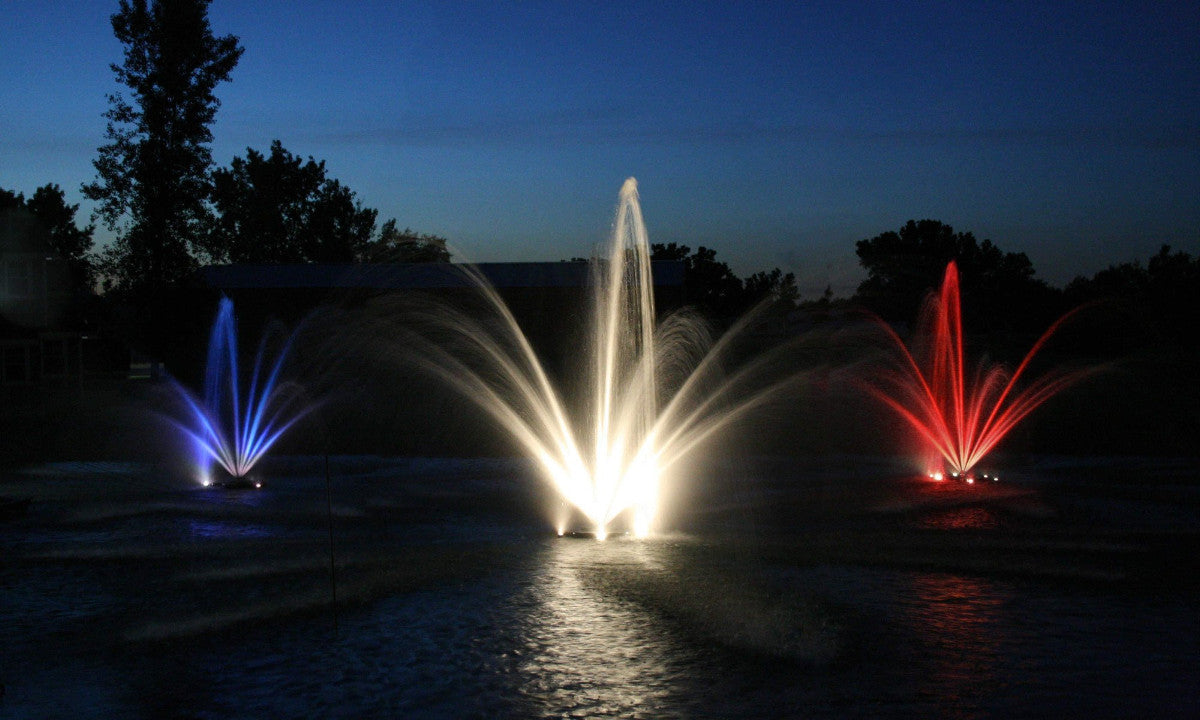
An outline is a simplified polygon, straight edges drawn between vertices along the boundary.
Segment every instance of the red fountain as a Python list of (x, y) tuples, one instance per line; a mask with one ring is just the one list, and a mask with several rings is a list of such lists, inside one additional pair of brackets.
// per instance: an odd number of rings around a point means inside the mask
[(952, 260), (946, 268), (941, 290), (927, 299), (915, 337), (928, 344), (914, 355), (890, 326), (879, 322), (899, 350), (898, 365), (865, 384), (868, 390), (900, 415), (916, 431), (932, 453), (943, 458), (945, 471), (930, 471), (930, 477), (941, 481), (947, 474), (973, 483), (973, 467), (1028, 415), (1054, 395), (1097, 371), (1093, 369), (1049, 372), (1018, 390), (1017, 386), (1035, 355), (1075, 311), (1066, 314), (1044, 331), (1011, 375), (1005, 367), (981, 361), (969, 377), (965, 363), (958, 271)]

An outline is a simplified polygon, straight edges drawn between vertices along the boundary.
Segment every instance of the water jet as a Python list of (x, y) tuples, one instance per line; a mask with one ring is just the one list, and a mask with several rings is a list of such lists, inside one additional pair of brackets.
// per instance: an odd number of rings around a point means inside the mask
[(926, 471), (929, 478), (936, 481), (955, 480), (974, 485), (977, 480), (997, 481), (995, 474), (975, 472), (976, 465), (1026, 417), (1053, 396), (1098, 371), (1098, 368), (1051, 371), (1019, 386), (1036, 354), (1076, 311), (1071, 311), (1054, 322), (1037, 340), (1012, 373), (1003, 366), (980, 360), (973, 373), (968, 373), (963, 336), (958, 268), (953, 260), (947, 265), (940, 289), (926, 300), (911, 349), (888, 324), (876, 319), (890, 341), (892, 366), (860, 382), (866, 390), (905, 421), (940, 466)]
[(299, 397), (280, 377), (290, 344), (290, 338), (272, 362), (265, 366), (268, 339), (264, 336), (259, 346), (248, 386), (244, 388), (240, 379), (236, 320), (232, 300), (222, 297), (211, 332), (206, 365), (203, 397), (199, 397), (177, 381), (171, 380), (171, 385), (186, 411), (179, 417), (168, 418), (188, 440), (196, 477), (202, 486), (229, 489), (259, 489), (263, 485), (260, 477), (250, 475), (253, 468), (282, 435), (312, 410), (312, 405), (299, 406)]
[[(416, 363), (476, 404), (531, 459), (567, 505), (583, 517), (582, 528), (600, 538), (624, 529), (641, 538), (652, 532), (659, 517), (662, 492), (667, 477), (715, 435), (765, 403), (775, 401), (799, 378), (795, 372), (781, 378), (765, 376), (766, 358), (756, 358), (728, 375), (722, 364), (736, 336), (755, 321), (754, 312), (743, 317), (715, 342), (701, 318), (685, 309), (657, 319), (653, 289), (648, 235), (642, 216), (636, 180), (628, 178), (622, 186), (610, 241), (591, 261), (588, 333), (577, 354), (585, 363), (582, 386), (568, 393), (551, 375), (499, 293), (476, 268), (460, 266), (483, 298), (487, 317), (440, 304), (408, 319), (404, 346)], [(561, 513), (555, 525), (561, 535), (569, 530)]]

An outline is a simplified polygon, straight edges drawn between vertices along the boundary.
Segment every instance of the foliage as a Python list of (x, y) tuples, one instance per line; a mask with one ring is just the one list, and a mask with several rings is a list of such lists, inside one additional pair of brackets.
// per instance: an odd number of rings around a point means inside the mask
[(795, 277), (794, 273), (783, 274), (779, 268), (775, 268), (768, 272), (764, 271), (757, 272), (744, 279), (744, 292), (747, 300), (752, 303), (756, 303), (769, 299), (773, 302), (781, 303), (789, 309), (794, 308), (799, 300), (799, 292), (795, 282)]
[(214, 170), (212, 199), (218, 215), (205, 244), (205, 250), (214, 261), (241, 263), (350, 262), (361, 257), (370, 244), (377, 212), (363, 207), (351, 190), (326, 174), (325, 163), (309, 157), (306, 162), (283, 148), (279, 140), (274, 140), (268, 157), (248, 147), (245, 158), (235, 157), (229, 168)]
[(101, 256), (99, 266), (108, 288), (152, 296), (188, 275), (196, 265), (190, 250), (199, 243), (210, 219), (208, 210), (211, 126), (220, 103), (213, 93), (218, 83), (228, 80), (243, 51), (235, 36), (214, 37), (206, 14), (210, 0), (121, 0), (118, 12), (110, 18), (116, 38), (125, 46), (123, 64), (111, 66), (118, 82), (131, 92), (128, 100), (120, 92), (109, 96), (107, 140), (94, 164), (98, 177), (82, 188), (85, 197), (98, 202), (96, 214), (118, 237)]
[(1198, 343), (1196, 327), (1200, 326), (1200, 257), (1194, 257), (1184, 252), (1172, 252), (1170, 245), (1165, 245), (1144, 265), (1137, 261), (1112, 265), (1089, 278), (1078, 276), (1068, 284), (1064, 291), (1067, 301), (1073, 305), (1104, 301), (1117, 303), (1133, 318), (1142, 333), (1148, 333), (1151, 340), (1168, 341), (1175, 349), (1195, 348)]
[(651, 259), (680, 261), (684, 263), (685, 302), (699, 308), (711, 317), (730, 317), (741, 313), (743, 305), (743, 284), (726, 263), (715, 261), (716, 251), (702, 246), (693, 253), (689, 247), (672, 242), (668, 244), (651, 244)]
[(897, 231), (889, 231), (857, 243), (856, 252), (869, 277), (858, 287), (857, 300), (886, 320), (908, 322), (915, 318), (925, 297), (937, 287), (948, 262), (955, 260), (959, 268), (963, 293), (963, 312), (968, 324), (986, 331), (1006, 330), (1037, 331), (1059, 314), (1060, 306), (1056, 292), (1036, 278), (1032, 263), (1025, 253), (1004, 253), (989, 240), (977, 241), (971, 232), (962, 233), (939, 221), (927, 220), (910, 220)]
[(651, 244), (651, 259), (657, 261), (683, 261), (684, 267), (685, 301), (699, 308), (708, 316), (728, 321), (740, 315), (759, 302), (770, 299), (786, 310), (794, 308), (799, 296), (793, 273), (783, 274), (778, 267), (769, 272), (758, 272), (743, 280), (736, 275), (727, 264), (716, 260), (716, 250), (701, 246), (693, 253), (690, 247), (672, 242), (668, 244)]
[(359, 259), (364, 262), (449, 262), (451, 257), (446, 238), (432, 234), (418, 233), (408, 228), (397, 230), (396, 219), (388, 219), (381, 228), (377, 239), (365, 245)]
[(93, 242), (94, 225), (90, 224), (81, 229), (76, 225), (75, 216), (79, 206), (67, 204), (63, 190), (56, 184), (51, 183), (37, 188), (27, 201), (23, 194), (0, 189), (0, 211), (21, 210), (29, 212), (36, 220), (45, 234), (46, 243), (51, 250), (66, 262), (70, 270), (72, 286), (75, 291), (85, 293), (92, 289), (94, 281), (94, 270), (90, 253)]

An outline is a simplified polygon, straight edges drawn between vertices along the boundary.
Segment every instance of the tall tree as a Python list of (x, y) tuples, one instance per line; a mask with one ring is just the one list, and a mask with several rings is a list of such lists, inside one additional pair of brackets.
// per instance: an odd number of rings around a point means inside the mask
[(716, 250), (701, 246), (693, 253), (690, 247), (672, 242), (667, 244), (654, 243), (651, 247), (651, 259), (682, 261), (684, 265), (685, 302), (699, 308), (711, 318), (726, 321), (740, 314), (744, 308), (744, 290), (742, 280), (735, 275), (726, 263), (716, 260)]
[(97, 179), (83, 186), (84, 196), (99, 203), (96, 213), (118, 237), (101, 256), (100, 269), (109, 288), (136, 294), (148, 301), (192, 271), (196, 263), (191, 251), (196, 248), (209, 221), (208, 210), (211, 126), (220, 103), (213, 92), (219, 83), (228, 80), (243, 51), (235, 36), (214, 37), (207, 15), (209, 0), (120, 0), (119, 11), (110, 18), (114, 33), (125, 47), (123, 64), (111, 66), (119, 83), (129, 89), (129, 100), (119, 92), (109, 96), (107, 140), (94, 163)]
[(279, 140), (274, 140), (268, 156), (249, 148), (245, 158), (235, 157), (230, 166), (214, 171), (212, 200), (218, 215), (206, 244), (207, 253), (215, 260), (243, 263), (350, 262), (359, 258), (371, 242), (377, 211), (363, 207), (351, 190), (334, 179), (327, 178), (324, 161), (304, 160), (284, 149)]

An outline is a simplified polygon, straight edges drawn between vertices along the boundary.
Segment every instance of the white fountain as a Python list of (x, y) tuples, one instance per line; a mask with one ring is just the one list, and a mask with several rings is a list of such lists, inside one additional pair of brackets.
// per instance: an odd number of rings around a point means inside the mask
[(631, 533), (642, 538), (652, 531), (659, 509), (662, 478), (707, 439), (798, 379), (795, 375), (765, 383), (753, 382), (766, 362), (763, 358), (726, 377), (719, 361), (731, 338), (750, 321), (745, 317), (714, 345), (705, 324), (689, 311), (674, 312), (657, 325), (648, 237), (641, 213), (636, 181), (630, 177), (622, 187), (611, 241), (604, 254), (591, 262), (593, 298), (587, 353), (590, 366), (586, 390), (566, 395), (553, 382), (505, 302), (475, 267), (463, 267), (480, 289), (494, 318), (438, 306), (423, 314), (424, 329), (412, 331), (418, 362), (484, 409), (523, 448), (566, 501), (586, 517), (596, 538), (605, 539), (620, 515)]

